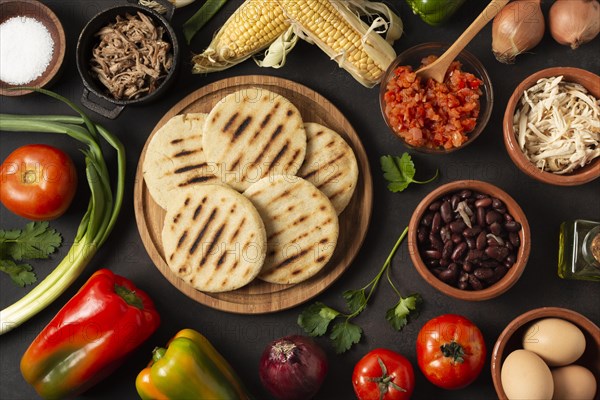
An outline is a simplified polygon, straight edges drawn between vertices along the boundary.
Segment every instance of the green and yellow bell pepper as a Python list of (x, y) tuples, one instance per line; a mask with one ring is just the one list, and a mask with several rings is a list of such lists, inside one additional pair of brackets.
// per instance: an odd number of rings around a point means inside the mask
[(136, 387), (139, 395), (143, 400), (183, 399), (224, 400), (246, 400), (251, 398), (235, 372), (224, 358), (217, 351), (204, 336), (192, 329), (184, 329), (177, 333), (169, 342), (166, 348), (154, 348), (152, 359), (146, 368), (139, 373), (136, 380)]

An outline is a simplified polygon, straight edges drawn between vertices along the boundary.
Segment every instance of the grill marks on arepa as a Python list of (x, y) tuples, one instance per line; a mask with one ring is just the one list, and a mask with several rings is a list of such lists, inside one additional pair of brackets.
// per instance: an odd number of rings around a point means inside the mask
[(251, 88), (230, 94), (214, 106), (207, 118), (204, 128), (203, 146), (208, 160), (215, 162), (219, 169), (220, 179), (238, 190), (244, 190), (251, 184), (268, 175), (295, 175), (303, 162), (306, 149), (306, 136), (300, 114), (296, 107), (282, 96), (261, 88)]
[(244, 193), (252, 202), (263, 219), (267, 234), (267, 255), (259, 278), (268, 282), (283, 284), (298, 283), (311, 277), (321, 270), (333, 254), (337, 242), (339, 231), (338, 219), (334, 207), (325, 195), (309, 182), (297, 177), (273, 176), (264, 178), (247, 189)]
[(328, 128), (316, 123), (305, 123), (305, 129), (307, 136), (307, 149), (304, 162), (297, 175), (312, 183), (330, 199), (338, 215), (344, 210), (352, 198), (358, 179), (358, 165), (353, 150), (340, 135)]
[(172, 205), (168, 208), (162, 233), (162, 239), (167, 263), (173, 272), (196, 289), (209, 292), (217, 292), (234, 290), (245, 285), (255, 278), (262, 267), (266, 251), (266, 235), (263, 223), (257, 211), (245, 197), (232, 189), (221, 185), (203, 185), (191, 191), (177, 194), (172, 201)]
[(197, 184), (210, 183), (216, 183), (218, 179), (215, 174), (216, 166), (207, 163), (202, 146), (202, 131), (205, 121), (206, 114), (191, 113), (176, 116), (172, 118), (155, 133), (148, 146), (144, 160), (143, 173), (147, 186), (153, 198), (161, 207), (167, 209), (173, 190), (186, 189)]

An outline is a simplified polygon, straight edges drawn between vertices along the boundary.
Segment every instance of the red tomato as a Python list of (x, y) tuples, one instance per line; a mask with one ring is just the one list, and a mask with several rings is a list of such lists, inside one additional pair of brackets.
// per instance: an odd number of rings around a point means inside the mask
[(414, 389), (414, 372), (411, 363), (403, 356), (390, 350), (379, 348), (367, 353), (355, 366), (352, 378), (354, 390), (359, 400), (406, 400), (410, 398)]
[(486, 348), (483, 336), (480, 330), (468, 319), (459, 315), (445, 314), (430, 320), (424, 325), (418, 335), (416, 346), (418, 364), (421, 370), (428, 380), (437, 386), (447, 389), (457, 389), (465, 387), (474, 381), (480, 373), (485, 362), (486, 354)]
[(17, 215), (33, 220), (48, 220), (57, 218), (65, 212), (73, 199), (77, 184), (77, 176), (74, 164), (69, 156), (61, 150), (47, 145), (36, 144), (19, 147), (5, 159), (0, 168), (0, 200), (5, 207)]

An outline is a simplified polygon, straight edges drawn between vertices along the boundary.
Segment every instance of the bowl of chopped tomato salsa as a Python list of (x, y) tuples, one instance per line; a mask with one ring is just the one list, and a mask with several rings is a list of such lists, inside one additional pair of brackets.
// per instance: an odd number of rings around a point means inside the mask
[(422, 66), (429, 64), (446, 51), (450, 45), (441, 43), (424, 43), (411, 48), (400, 54), (389, 67), (382, 80), (380, 91), (380, 104), (383, 116), (387, 124), (394, 134), (402, 140), (408, 148), (430, 153), (448, 153), (464, 147), (476, 139), (484, 129), (491, 115), (493, 102), (493, 91), (489, 76), (480, 61), (470, 53), (463, 50), (450, 66), (442, 83), (430, 79), (424, 80), (416, 75), (416, 71)]

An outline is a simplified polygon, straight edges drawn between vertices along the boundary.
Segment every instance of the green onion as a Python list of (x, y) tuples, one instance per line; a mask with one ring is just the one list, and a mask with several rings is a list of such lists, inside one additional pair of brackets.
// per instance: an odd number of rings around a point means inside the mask
[[(49, 275), (24, 297), (0, 312), (0, 335), (5, 333), (20, 325), (52, 303), (79, 277), (92, 258), (106, 240), (114, 226), (122, 205), (125, 181), (125, 150), (120, 140), (102, 127), (93, 123), (74, 103), (55, 93), (44, 89), (29, 88), (64, 102), (80, 116), (31, 116), (0, 114), (0, 131), (25, 132), (39, 132), (65, 134), (85, 144), (88, 148), (82, 151), (85, 157), (86, 177), (92, 194), (86, 211), (78, 228), (74, 241), (67, 255)], [(111, 188), (111, 178), (101, 149), (100, 138), (104, 139), (117, 152), (117, 173), (115, 191)]]
[(214, 16), (227, 1), (228, 0), (207, 0), (197, 12), (188, 20), (183, 25), (183, 34), (189, 46), (192, 39), (199, 30)]

